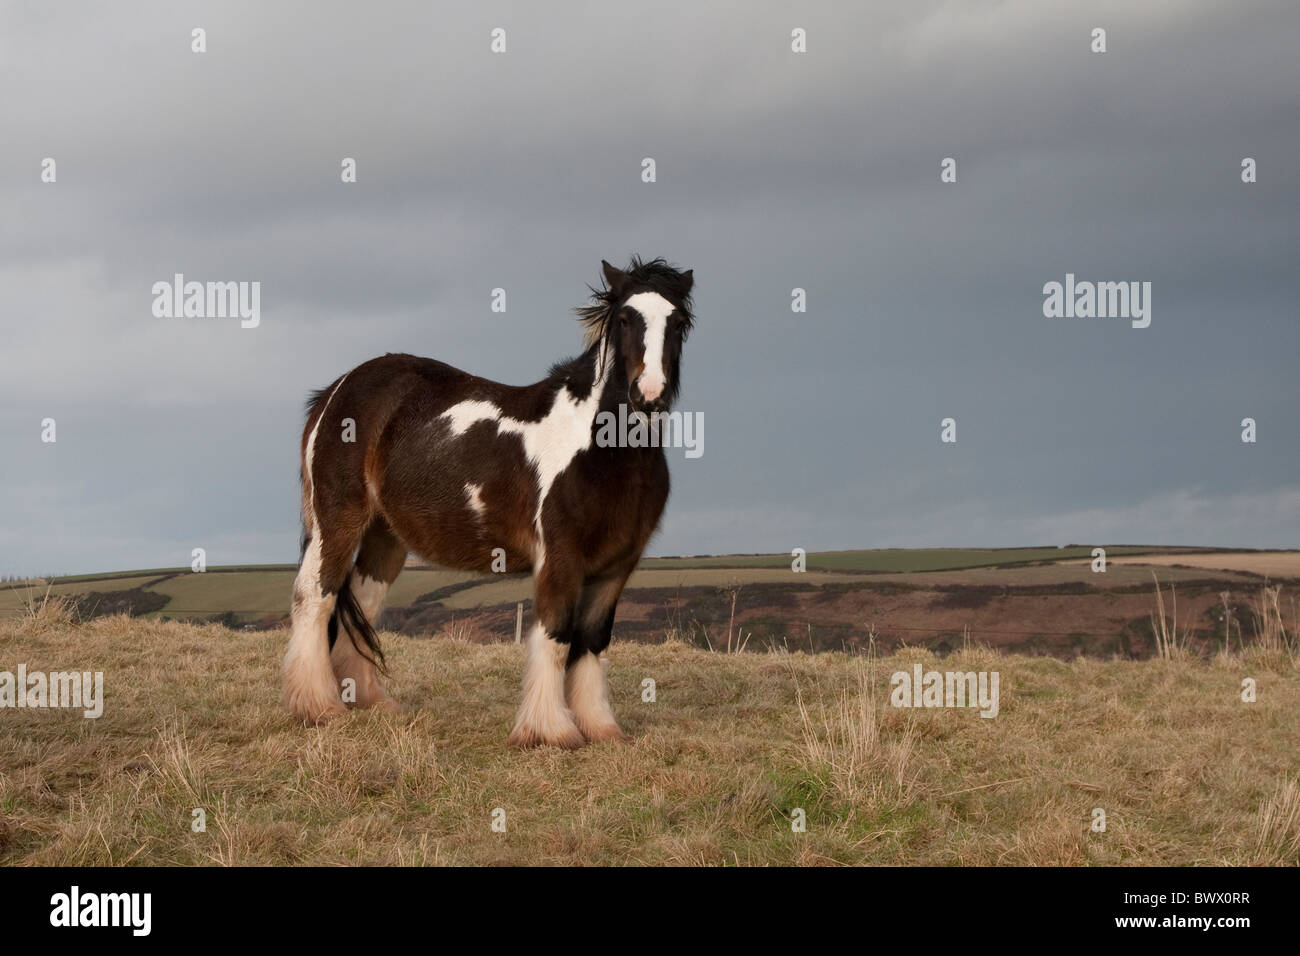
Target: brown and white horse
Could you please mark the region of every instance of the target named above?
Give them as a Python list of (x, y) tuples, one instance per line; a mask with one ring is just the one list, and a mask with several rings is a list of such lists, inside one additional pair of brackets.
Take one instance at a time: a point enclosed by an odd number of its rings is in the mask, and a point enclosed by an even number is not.
[(533, 572), (536, 622), (529, 634), (523, 694), (509, 741), (512, 745), (578, 747), (589, 741), (625, 738), (612, 713), (601, 655), (610, 641), (617, 601), (659, 522), (669, 493), (669, 472), (661, 447), (604, 447), (597, 439), (596, 416), (628, 404), (630, 412), (652, 413), (667, 410), (676, 396), (682, 344), (691, 326), (692, 272), (634, 258), (625, 272), (602, 261), (605, 283), (577, 313), (585, 326), (585, 352), (531, 386), (515, 387), (480, 378), (431, 359), (393, 353), (363, 363), (311, 397), (301, 447), (303, 554), (293, 593), (292, 633), (283, 668), (286, 701), (297, 716), (316, 723), (345, 713), (347, 706), (398, 709), (378, 679), (384, 662), (374, 625), (388, 588), (400, 573), (409, 550), (443, 567), (488, 571), (503, 554), (507, 571)]

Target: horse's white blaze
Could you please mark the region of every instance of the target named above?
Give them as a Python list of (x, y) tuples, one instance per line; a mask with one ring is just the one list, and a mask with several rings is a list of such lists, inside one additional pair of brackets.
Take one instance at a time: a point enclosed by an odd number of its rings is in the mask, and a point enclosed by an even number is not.
[(622, 736), (610, 704), (604, 659), (589, 652), (580, 657), (568, 670), (566, 676), (566, 700), (580, 729), (588, 740), (596, 740)]
[(494, 421), (500, 433), (519, 434), (523, 440), (525, 455), (536, 473), (538, 489), (534, 518), (540, 552), (535, 562), (539, 567), (543, 558), (541, 517), (543, 505), (555, 480), (580, 452), (591, 446), (592, 427), (608, 377), (609, 357), (607, 348), (598, 358), (593, 386), (587, 398), (578, 399), (565, 386), (559, 389), (547, 414), (537, 422), (522, 421), (505, 415), (496, 404), (482, 400), (465, 400), (451, 407), (440, 416), (447, 420), (454, 435), (460, 436), (478, 421)]
[(676, 307), (658, 293), (642, 292), (627, 298), (626, 305), (636, 310), (642, 317), (645, 323), (644, 340), (644, 370), (637, 380), (637, 386), (644, 398), (653, 401), (662, 394), (667, 382), (663, 359), (663, 353), (668, 317)]
[(484, 515), (486, 511), (486, 507), (481, 495), (482, 489), (480, 485), (472, 483), (467, 483), (464, 488), (469, 508), (473, 511), (476, 516), (481, 519)]

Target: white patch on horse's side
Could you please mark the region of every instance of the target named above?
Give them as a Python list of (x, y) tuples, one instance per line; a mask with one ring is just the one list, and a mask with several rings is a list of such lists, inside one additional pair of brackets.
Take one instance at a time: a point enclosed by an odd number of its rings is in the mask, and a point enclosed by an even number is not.
[(597, 356), (593, 387), (586, 398), (579, 400), (563, 385), (557, 390), (551, 408), (539, 422), (523, 421), (506, 416), (495, 403), (482, 400), (467, 400), (458, 403), (439, 416), (448, 420), (453, 435), (461, 435), (476, 422), (484, 420), (496, 421), (499, 432), (521, 435), (526, 457), (535, 470), (538, 486), (534, 522), (540, 544), (542, 535), (541, 518), (543, 505), (555, 480), (580, 452), (591, 446), (592, 428), (604, 388), (608, 380), (609, 358), (608, 348)]
[(467, 400), (456, 404), (443, 413), (441, 417), (446, 418), (453, 435), (460, 436), (479, 420), (499, 420), (502, 416), (502, 410), (494, 403), (482, 400)]
[(644, 338), (644, 370), (637, 380), (637, 386), (646, 399), (653, 401), (659, 397), (666, 385), (666, 371), (663, 364), (663, 353), (668, 317), (676, 307), (658, 293), (642, 292), (629, 297), (624, 304), (634, 309), (643, 317), (645, 325)]
[(486, 512), (486, 507), (481, 495), (482, 489), (480, 485), (472, 483), (467, 483), (464, 488), (469, 507), (480, 520)]

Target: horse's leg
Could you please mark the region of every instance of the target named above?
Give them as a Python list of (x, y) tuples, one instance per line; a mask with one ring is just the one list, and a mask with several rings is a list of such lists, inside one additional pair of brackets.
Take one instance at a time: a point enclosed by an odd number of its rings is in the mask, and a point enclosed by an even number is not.
[(351, 571), (354, 551), (369, 520), (363, 498), (353, 506), (341, 505), (336, 509), (314, 517), (312, 532), (294, 586), (292, 614), (292, 634), (283, 667), (285, 697), (292, 711), (307, 722), (318, 723), (343, 714), (346, 710), (330, 663), (329, 622), (335, 610), (338, 593)]
[(610, 641), (616, 606), (630, 572), (621, 570), (609, 575), (589, 579), (584, 583), (577, 621), (578, 633), (573, 645), (566, 674), (565, 691), (566, 700), (584, 737), (590, 742), (629, 739), (618, 726), (610, 703), (606, 671), (607, 660), (602, 655)]
[(285, 699), (293, 713), (309, 723), (323, 722), (346, 713), (330, 664), (328, 626), (335, 608), (338, 586), (328, 587), (324, 580), (324, 543), (319, 532), (313, 535), (306, 548), (294, 585), (292, 611), (292, 633), (283, 664), (283, 678)]
[(535, 607), (537, 620), (528, 636), (527, 659), (522, 698), (508, 742), (511, 746), (524, 747), (551, 745), (567, 748), (581, 747), (586, 742), (564, 700), (565, 670), (574, 633), (574, 615), (581, 589), (581, 575), (558, 557), (554, 559), (548, 558), (535, 575)]
[[(366, 532), (347, 583), (368, 622), (375, 628), (384, 599), (391, 584), (402, 571), (407, 552), (405, 544), (396, 537), (383, 517), (375, 517)], [(355, 701), (350, 705), (359, 708), (377, 707), (398, 714), (403, 709), (387, 695), (379, 679), (375, 662), (360, 652), (350, 634), (340, 626), (330, 656), (330, 661), (337, 684), (349, 678), (355, 683)]]

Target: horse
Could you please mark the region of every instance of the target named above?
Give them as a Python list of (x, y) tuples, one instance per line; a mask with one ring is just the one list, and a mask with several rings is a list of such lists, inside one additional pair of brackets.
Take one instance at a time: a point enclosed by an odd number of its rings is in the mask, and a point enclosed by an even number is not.
[(584, 351), (532, 385), (512, 386), (481, 378), (434, 359), (391, 353), (369, 360), (310, 396), (300, 447), (303, 532), (301, 558), (292, 593), (292, 631), (283, 665), (284, 698), (293, 714), (309, 724), (322, 723), (360, 707), (402, 712), (379, 681), (387, 672), (375, 625), (387, 591), (404, 567), (409, 551), (444, 568), (482, 571), (532, 572), (535, 622), (529, 631), (521, 699), (507, 743), (515, 747), (555, 746), (570, 749), (605, 740), (627, 740), (611, 710), (604, 653), (611, 639), (617, 603), (663, 513), (671, 485), (663, 448), (654, 444), (597, 440), (597, 416), (602, 413), (652, 416), (670, 409), (678, 394), (682, 346), (692, 326), (693, 270), (681, 271), (664, 260), (633, 257), (626, 270), (601, 262), (604, 281), (576, 311), (582, 327)]

